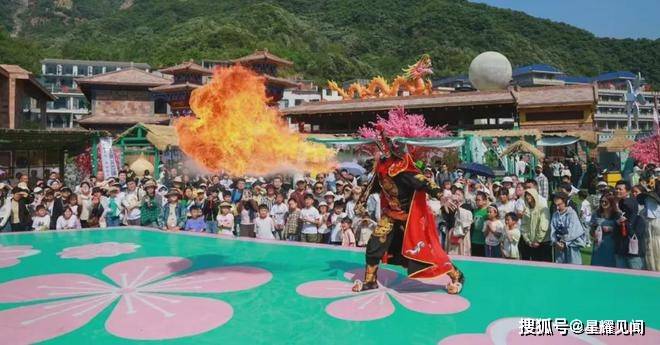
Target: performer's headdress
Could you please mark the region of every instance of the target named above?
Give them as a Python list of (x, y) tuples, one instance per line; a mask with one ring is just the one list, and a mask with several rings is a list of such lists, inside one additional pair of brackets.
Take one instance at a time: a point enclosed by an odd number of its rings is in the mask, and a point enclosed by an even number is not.
[(400, 158), (404, 158), (406, 148), (404, 144), (400, 144), (396, 143), (393, 139), (385, 134), (384, 127), (379, 124), (375, 126), (376, 136), (376, 145), (386, 158), (393, 156)]

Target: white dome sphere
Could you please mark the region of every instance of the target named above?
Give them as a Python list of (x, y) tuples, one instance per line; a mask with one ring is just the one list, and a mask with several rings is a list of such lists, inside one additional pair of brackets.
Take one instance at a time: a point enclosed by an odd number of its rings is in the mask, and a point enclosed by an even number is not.
[(478, 90), (484, 91), (505, 89), (510, 83), (512, 76), (512, 68), (510, 62), (505, 56), (498, 52), (491, 51), (487, 51), (474, 58), (469, 67), (469, 79), (473, 86)]

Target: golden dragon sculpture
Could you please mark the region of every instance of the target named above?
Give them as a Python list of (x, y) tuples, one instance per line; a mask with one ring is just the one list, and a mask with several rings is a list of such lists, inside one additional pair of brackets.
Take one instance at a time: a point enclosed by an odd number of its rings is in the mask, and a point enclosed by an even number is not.
[(411, 95), (428, 95), (432, 93), (432, 82), (425, 78), (433, 73), (431, 58), (428, 54), (423, 54), (419, 60), (414, 64), (403, 70), (405, 74), (397, 76), (390, 85), (386, 79), (380, 76), (374, 77), (366, 86), (357, 82), (353, 83), (346, 89), (341, 88), (335, 81), (328, 81), (328, 87), (332, 90), (337, 91), (340, 96), (345, 100), (352, 99), (356, 99), (388, 97), (398, 96), (400, 91), (406, 91)]

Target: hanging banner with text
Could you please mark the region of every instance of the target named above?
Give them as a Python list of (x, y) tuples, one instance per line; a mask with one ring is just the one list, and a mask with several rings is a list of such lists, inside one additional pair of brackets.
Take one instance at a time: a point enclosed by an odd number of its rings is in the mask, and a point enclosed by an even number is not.
[(116, 177), (118, 174), (118, 168), (117, 163), (115, 159), (115, 155), (112, 146), (113, 141), (111, 137), (104, 138), (100, 138), (101, 152), (101, 158), (104, 176), (107, 178), (110, 177)]

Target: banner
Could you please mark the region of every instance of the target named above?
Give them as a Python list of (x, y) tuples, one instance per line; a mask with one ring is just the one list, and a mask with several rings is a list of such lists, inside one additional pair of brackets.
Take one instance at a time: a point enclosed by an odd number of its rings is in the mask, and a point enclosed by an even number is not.
[(117, 163), (115, 159), (114, 151), (112, 147), (112, 143), (113, 141), (111, 137), (107, 137), (105, 138), (100, 138), (101, 155), (101, 159), (104, 176), (107, 178), (110, 177), (116, 177), (118, 174), (118, 168)]

